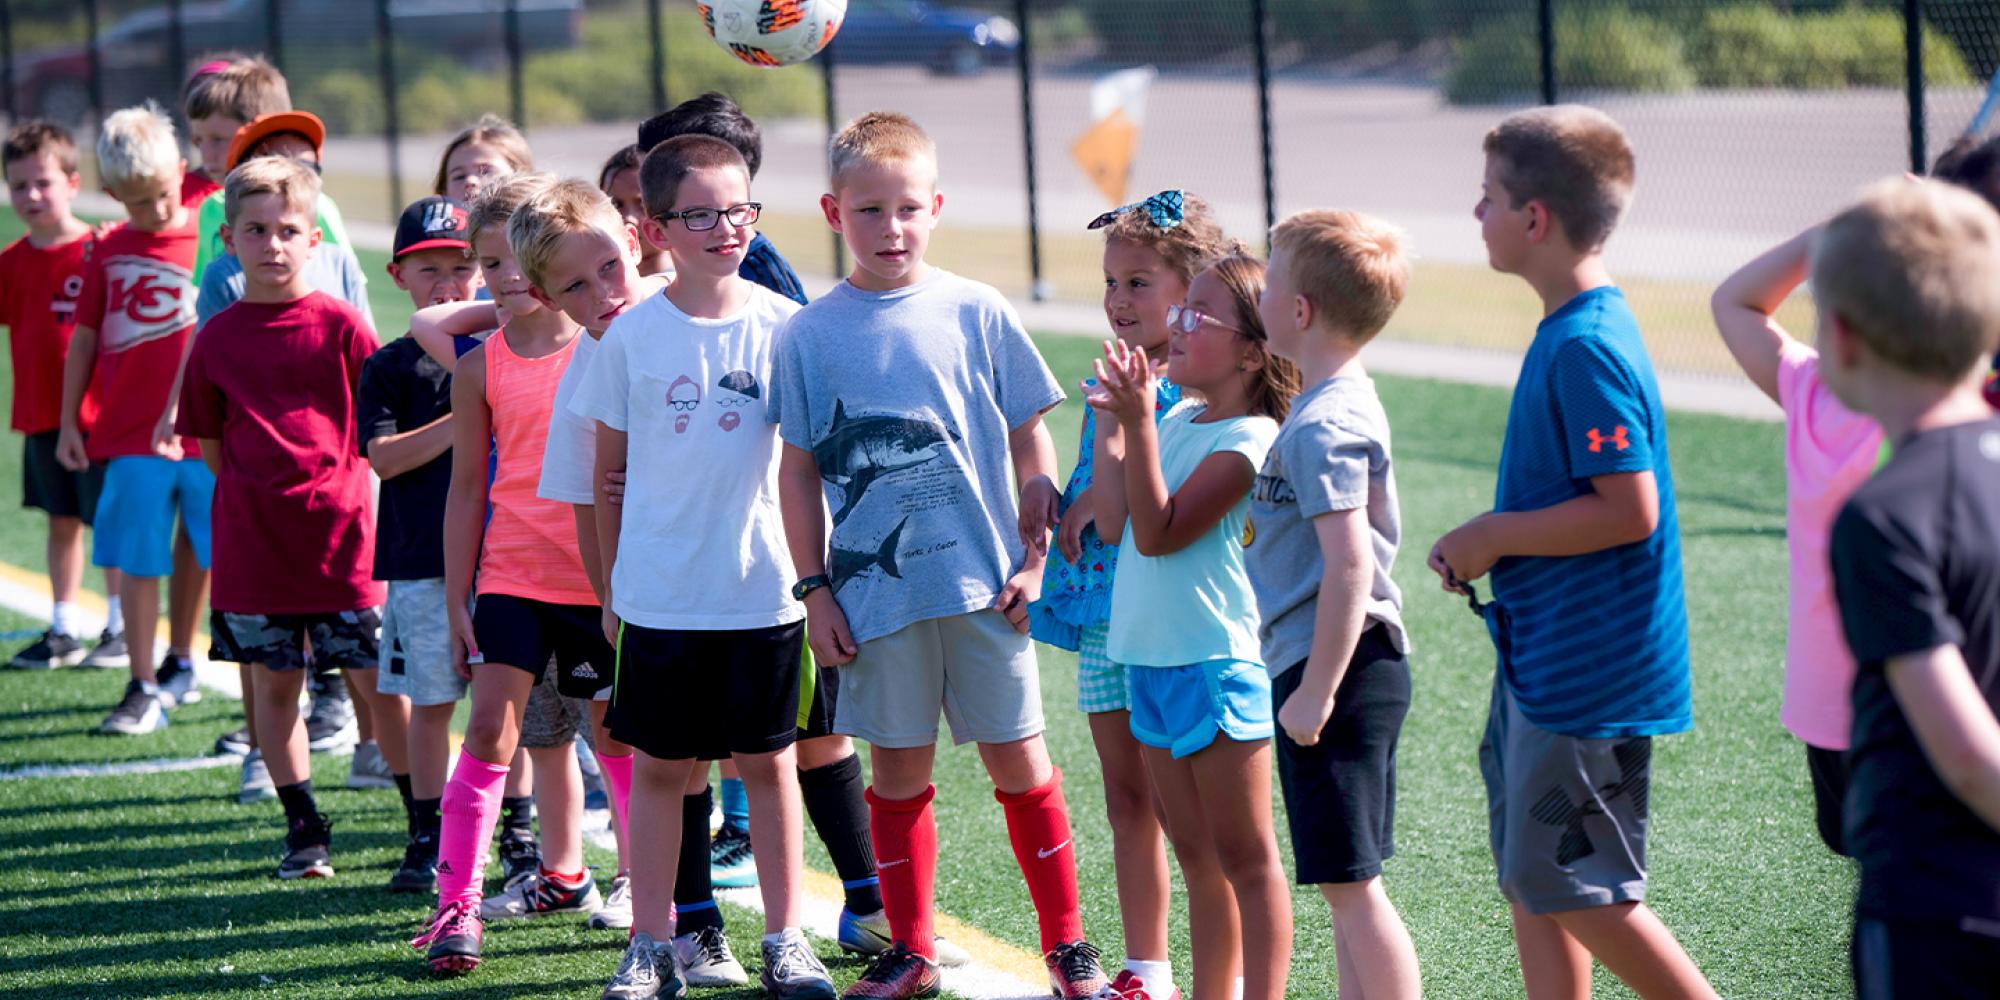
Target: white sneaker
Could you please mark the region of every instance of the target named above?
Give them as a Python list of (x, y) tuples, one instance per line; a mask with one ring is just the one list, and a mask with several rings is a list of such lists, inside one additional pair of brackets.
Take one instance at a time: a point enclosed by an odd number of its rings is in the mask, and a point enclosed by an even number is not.
[(827, 969), (814, 952), (801, 931), (796, 927), (784, 929), (775, 942), (768, 937), (761, 944), (763, 967), (760, 978), (764, 991), (775, 1000), (835, 1000), (836, 995)]
[(603, 895), (601, 907), (589, 917), (585, 924), (592, 929), (629, 929), (632, 925), (632, 904), (629, 875), (621, 875), (615, 877), (607, 892)]
[(745, 986), (749, 980), (746, 969), (735, 959), (722, 929), (711, 927), (674, 938), (672, 946), (686, 982), (691, 986), (706, 987)]
[(660, 945), (647, 933), (642, 931), (634, 935), (612, 979), (601, 993), (602, 1000), (651, 1000), (662, 997), (678, 1000), (686, 996), (685, 985), (674, 966), (674, 950)]
[(350, 758), (350, 772), (345, 785), (351, 789), (392, 789), (396, 787), (393, 774), (385, 756), (374, 741), (358, 744)]
[(579, 886), (563, 887), (537, 871), (523, 876), (509, 883), (500, 893), (483, 898), (480, 907), (480, 917), (486, 921), (571, 913), (591, 913), (602, 907), (602, 900), (589, 871), (584, 872), (584, 880)]

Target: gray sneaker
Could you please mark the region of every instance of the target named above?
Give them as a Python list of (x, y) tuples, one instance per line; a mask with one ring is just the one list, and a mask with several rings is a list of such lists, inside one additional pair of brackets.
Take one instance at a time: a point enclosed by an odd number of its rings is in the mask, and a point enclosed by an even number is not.
[(641, 931), (634, 934), (614, 975), (601, 994), (602, 1000), (651, 1000), (662, 997), (679, 1000), (687, 995), (686, 985), (679, 976), (672, 949), (657, 942), (649, 933)]
[(245, 757), (242, 765), (240, 783), (237, 801), (245, 805), (276, 798), (274, 783), (260, 750), (253, 750)]
[(96, 644), (83, 658), (80, 665), (89, 668), (116, 669), (128, 669), (130, 661), (129, 652), (122, 632), (114, 632), (107, 628), (101, 632)]
[(777, 941), (765, 940), (762, 944), (763, 969), (761, 975), (761, 985), (768, 995), (776, 1000), (836, 1000), (836, 994), (827, 969), (812, 950), (803, 933), (798, 928), (786, 928)]
[(391, 789), (396, 787), (393, 772), (376, 742), (370, 741), (357, 746), (351, 757), (349, 774), (345, 786), (351, 789)]
[(677, 936), (672, 942), (672, 949), (684, 977), (689, 984), (698, 987), (722, 987), (747, 985), (748, 973), (735, 957), (721, 928), (709, 927), (701, 930)]

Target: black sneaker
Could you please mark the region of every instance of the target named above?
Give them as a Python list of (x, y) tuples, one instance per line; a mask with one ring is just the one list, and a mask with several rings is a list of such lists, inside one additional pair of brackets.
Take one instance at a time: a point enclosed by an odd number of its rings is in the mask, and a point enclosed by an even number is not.
[(166, 707), (158, 694), (146, 691), (139, 680), (133, 679), (128, 681), (122, 700), (101, 723), (100, 731), (107, 734), (140, 735), (157, 731), (168, 726)]
[(1087, 941), (1079, 940), (1059, 944), (1043, 957), (1053, 995), (1062, 1000), (1090, 1000), (1099, 996), (1110, 984), (1102, 970), (1099, 951)]
[(278, 878), (288, 880), (334, 876), (334, 870), (330, 864), (330, 823), (322, 815), (294, 824), (286, 838), (286, 852), (277, 870)]
[(80, 665), (87, 668), (126, 669), (130, 664), (129, 652), (122, 632), (115, 632), (107, 628), (101, 632), (95, 645), (82, 660)]
[(196, 683), (195, 671), (189, 659), (169, 653), (157, 668), (156, 676), (163, 700), (171, 707), (179, 707), (198, 702), (201, 698), (201, 692)]
[(247, 728), (239, 728), (219, 736), (214, 743), (214, 752), (219, 755), (226, 754), (245, 756), (249, 754), (251, 750), (249, 734)]
[(426, 893), (434, 891), (438, 856), (438, 840), (436, 834), (423, 834), (410, 839), (406, 847), (402, 862), (389, 880), (388, 889), (393, 892)]
[(11, 669), (44, 670), (78, 665), (85, 657), (85, 649), (77, 638), (51, 628), (47, 630), (34, 642), (16, 654), (8, 663)]
[(315, 674), (311, 679), (312, 706), (306, 721), (310, 750), (322, 752), (351, 748), (360, 741), (351, 700), (344, 682), (336, 675), (328, 678)]
[(510, 885), (523, 877), (539, 872), (541, 858), (538, 843), (532, 834), (524, 834), (513, 831), (503, 831), (498, 839), (497, 849), (503, 872), (503, 885)]

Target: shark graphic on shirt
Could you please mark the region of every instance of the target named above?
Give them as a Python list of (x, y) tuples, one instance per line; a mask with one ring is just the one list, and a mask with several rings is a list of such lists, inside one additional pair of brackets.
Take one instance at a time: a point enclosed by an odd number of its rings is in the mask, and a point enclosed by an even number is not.
[(841, 401), (837, 400), (831, 425), (812, 450), (822, 479), (843, 489), (843, 501), (832, 517), (836, 527), (844, 522), (875, 481), (885, 475), (935, 461), (940, 457), (941, 449), (960, 439), (958, 434), (934, 418), (919, 414), (880, 414), (848, 416)]
[(902, 579), (897, 560), (897, 553), (904, 528), (909, 520), (905, 516), (873, 551), (852, 551), (835, 546), (831, 548), (830, 571), (833, 592), (837, 594), (851, 579), (872, 568), (877, 568), (892, 578)]

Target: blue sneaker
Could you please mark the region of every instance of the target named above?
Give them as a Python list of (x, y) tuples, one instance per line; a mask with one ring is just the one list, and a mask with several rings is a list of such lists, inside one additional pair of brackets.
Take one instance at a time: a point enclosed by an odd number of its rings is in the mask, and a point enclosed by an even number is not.
[(758, 885), (758, 877), (748, 833), (726, 823), (711, 842), (711, 879), (715, 888), (746, 888)]

